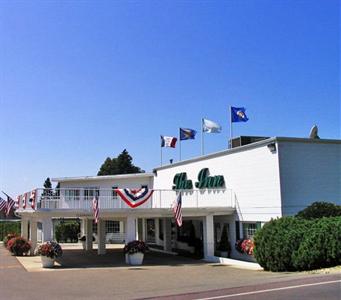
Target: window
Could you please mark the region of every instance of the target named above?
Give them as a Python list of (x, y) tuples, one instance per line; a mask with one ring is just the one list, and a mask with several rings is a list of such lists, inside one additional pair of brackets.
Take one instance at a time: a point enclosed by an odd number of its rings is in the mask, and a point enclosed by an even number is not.
[(117, 186), (113, 186), (112, 189), (112, 199), (117, 199), (118, 195), (116, 191), (114, 190), (119, 188)]
[(93, 199), (96, 195), (98, 198), (99, 194), (99, 189), (95, 187), (88, 187), (84, 189), (84, 196), (85, 200), (93, 200)]
[(80, 199), (80, 190), (78, 189), (66, 189), (65, 192), (65, 198), (67, 201), (78, 200)]
[(253, 239), (255, 233), (257, 229), (257, 224), (255, 223), (243, 223), (243, 238), (246, 239)]
[(106, 235), (108, 233), (119, 233), (120, 231), (120, 222), (118, 221), (106, 221), (105, 224), (105, 231)]

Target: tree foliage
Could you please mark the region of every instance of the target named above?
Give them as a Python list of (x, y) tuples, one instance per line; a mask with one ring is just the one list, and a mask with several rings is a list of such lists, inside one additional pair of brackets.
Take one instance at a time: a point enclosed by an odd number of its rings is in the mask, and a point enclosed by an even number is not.
[(121, 154), (120, 154), (115, 158), (113, 158), (107, 157), (103, 164), (101, 165), (100, 169), (97, 174), (99, 176), (107, 175), (126, 174), (139, 173), (143, 173), (144, 171), (139, 168), (132, 163), (132, 157), (131, 157), (126, 149), (124, 149)]
[(336, 205), (332, 203), (324, 202), (315, 202), (297, 214), (296, 217), (306, 219), (308, 220), (321, 218), (324, 217), (332, 217), (341, 216), (341, 207), (340, 205)]

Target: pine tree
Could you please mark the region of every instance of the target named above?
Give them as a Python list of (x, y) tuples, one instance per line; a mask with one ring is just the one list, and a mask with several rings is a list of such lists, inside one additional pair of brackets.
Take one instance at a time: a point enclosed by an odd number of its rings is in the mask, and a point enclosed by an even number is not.
[(52, 191), (52, 184), (49, 177), (45, 180), (43, 187), (44, 185), (44, 190), (42, 194), (42, 196), (52, 196), (53, 192)]
[(101, 166), (99, 171), (97, 175), (100, 176), (106, 175), (127, 174), (137, 173), (141, 173), (145, 172), (138, 167), (133, 165), (132, 161), (132, 157), (131, 157), (126, 149), (124, 149), (121, 154), (118, 155), (118, 157), (114, 158), (107, 157), (103, 164)]

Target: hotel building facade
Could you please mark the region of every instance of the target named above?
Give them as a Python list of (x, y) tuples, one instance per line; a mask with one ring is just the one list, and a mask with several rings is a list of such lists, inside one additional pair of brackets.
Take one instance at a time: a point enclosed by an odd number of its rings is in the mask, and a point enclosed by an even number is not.
[[(221, 254), (219, 246), (223, 232), (227, 232), (232, 258), (253, 261), (253, 257), (238, 253), (234, 248), (235, 242), (240, 239), (253, 238), (255, 231), (273, 218), (293, 215), (317, 200), (341, 204), (341, 140), (313, 139), (276, 137), (262, 139), (227, 150), (155, 168), (152, 173), (129, 174), (102, 176), (56, 178), (52, 180), (60, 183), (60, 189), (56, 191), (36, 190), (36, 200), (33, 206), (27, 205), (24, 210), (22, 200), (17, 211), (22, 219), (22, 235), (30, 239), (34, 247), (38, 241), (46, 241), (54, 238), (54, 220), (67, 219), (78, 219), (81, 223), (81, 231), (86, 237), (86, 250), (91, 250), (93, 246), (92, 236), (95, 235), (99, 254), (105, 254), (107, 243), (122, 243), (137, 239), (143, 240), (165, 251), (182, 253), (183, 251), (196, 254), (210, 261), (215, 261)], [(131, 189), (146, 188), (154, 190), (152, 196), (143, 204), (134, 208), (129, 207), (117, 193), (117, 189)], [(182, 195), (183, 226), (179, 228), (174, 223), (172, 205), (180, 191)], [(99, 221), (95, 226), (93, 220), (92, 201), (95, 195), (99, 200)]]

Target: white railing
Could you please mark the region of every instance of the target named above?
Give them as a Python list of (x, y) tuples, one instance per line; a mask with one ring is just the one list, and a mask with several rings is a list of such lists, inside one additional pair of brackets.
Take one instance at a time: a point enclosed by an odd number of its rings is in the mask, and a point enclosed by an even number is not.
[[(47, 191), (43, 189), (37, 189), (37, 194), (36, 209), (62, 209), (85, 210), (90, 210), (92, 207), (92, 201), (95, 194), (98, 195), (100, 209), (108, 210), (127, 209), (131, 208), (119, 197), (113, 194), (113, 190), (104, 189), (94, 190), (91, 192), (81, 189), (74, 189), (73, 187), (72, 192), (68, 189), (51, 190)], [(182, 208), (202, 208), (219, 207), (228, 208), (235, 207), (234, 195), (230, 189), (217, 189), (213, 190), (200, 190), (182, 191)], [(177, 197), (177, 193), (172, 190), (154, 190), (153, 194), (150, 199), (140, 206), (136, 207), (136, 209), (167, 209), (171, 208), (174, 201)]]

